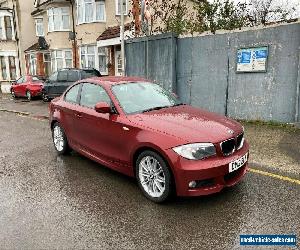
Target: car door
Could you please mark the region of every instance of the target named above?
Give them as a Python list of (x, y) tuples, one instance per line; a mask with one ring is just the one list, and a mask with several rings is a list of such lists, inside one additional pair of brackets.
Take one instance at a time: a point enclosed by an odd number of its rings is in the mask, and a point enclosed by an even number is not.
[(22, 78), (19, 78), (13, 86), (14, 87), (12, 87), (16, 96), (21, 96), (21, 91), (22, 85), (21, 85), (23, 82), (24, 81), (24, 77), (20, 77)]
[(81, 84), (77, 84), (68, 90), (68, 91), (64, 96), (64, 100), (61, 105), (61, 122), (67, 136), (68, 140), (71, 145), (71, 146), (76, 147), (78, 146), (78, 135), (76, 131), (75, 130), (75, 124), (77, 121), (77, 115), (80, 109), (79, 102), (79, 94), (81, 86)]
[(28, 81), (28, 76), (24, 76), (23, 79), (22, 84), (21, 82), (19, 86), (20, 88), (20, 95), (22, 96), (26, 96), (26, 93)]
[(118, 144), (123, 144), (124, 140), (128, 140), (128, 138), (123, 137), (124, 133), (122, 123), (118, 114), (102, 114), (95, 111), (94, 107), (99, 102), (105, 102), (110, 104), (111, 102), (110, 98), (104, 89), (100, 85), (89, 83), (84, 83), (82, 86), (80, 100), (81, 112), (77, 116), (77, 120), (74, 124), (79, 140), (80, 148), (84, 151), (106, 162), (118, 162), (124, 164), (128, 163), (128, 159), (124, 159), (120, 158), (121, 153), (117, 150), (120, 148)]

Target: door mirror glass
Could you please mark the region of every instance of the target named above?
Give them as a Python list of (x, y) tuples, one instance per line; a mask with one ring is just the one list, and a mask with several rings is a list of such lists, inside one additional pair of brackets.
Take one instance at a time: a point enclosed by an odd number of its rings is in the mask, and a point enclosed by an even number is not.
[(100, 102), (96, 104), (95, 107), (95, 111), (99, 113), (108, 114), (106, 113), (111, 113), (111, 108), (109, 104), (105, 102)]

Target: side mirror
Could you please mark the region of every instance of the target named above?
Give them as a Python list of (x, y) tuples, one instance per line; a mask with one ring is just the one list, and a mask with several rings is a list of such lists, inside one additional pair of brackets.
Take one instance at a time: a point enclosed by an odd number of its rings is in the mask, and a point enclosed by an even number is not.
[(111, 109), (110, 105), (105, 102), (100, 102), (96, 104), (95, 107), (95, 111), (99, 113), (108, 114), (106, 113), (111, 113)]

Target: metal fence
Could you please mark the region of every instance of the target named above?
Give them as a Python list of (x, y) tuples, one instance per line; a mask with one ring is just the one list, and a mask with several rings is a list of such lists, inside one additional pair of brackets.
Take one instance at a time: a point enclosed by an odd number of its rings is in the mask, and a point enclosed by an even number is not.
[[(240, 119), (288, 122), (300, 121), (299, 117), (300, 101), (299, 95), (300, 77), (300, 23), (293, 23), (264, 28), (213, 35), (184, 38), (177, 38), (171, 34), (127, 40), (126, 45), (126, 74), (146, 77), (157, 81), (165, 87), (174, 90), (184, 102), (235, 118)], [(237, 49), (257, 46), (269, 46), (267, 71), (259, 73), (236, 73), (237, 55)]]

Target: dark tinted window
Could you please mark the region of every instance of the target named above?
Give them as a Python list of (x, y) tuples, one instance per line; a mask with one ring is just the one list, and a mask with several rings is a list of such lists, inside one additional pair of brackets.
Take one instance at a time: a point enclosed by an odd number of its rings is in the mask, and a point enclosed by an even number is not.
[(93, 84), (87, 83), (85, 83), (82, 88), (81, 94), (80, 105), (85, 106), (90, 108), (94, 108), (97, 103), (100, 102), (105, 102), (109, 104), (110, 104), (110, 99), (108, 95), (104, 89), (101, 86)]
[(68, 79), (68, 72), (69, 71), (66, 70), (58, 72), (58, 76), (57, 79), (60, 83), (61, 80), (61, 82), (69, 80)]
[(102, 75), (96, 70), (85, 70), (83, 71), (82, 72), (82, 79), (83, 79), (94, 77), (98, 77)]
[(49, 78), (49, 81), (53, 82), (57, 81), (57, 78), (58, 72), (53, 73)]
[(78, 71), (75, 71), (71, 70), (69, 71), (68, 72), (68, 81), (71, 82), (75, 82), (79, 80), (79, 75)]
[(65, 101), (68, 102), (73, 103), (77, 103), (78, 91), (79, 93), (80, 85), (82, 84), (77, 84), (68, 91), (65, 96)]

